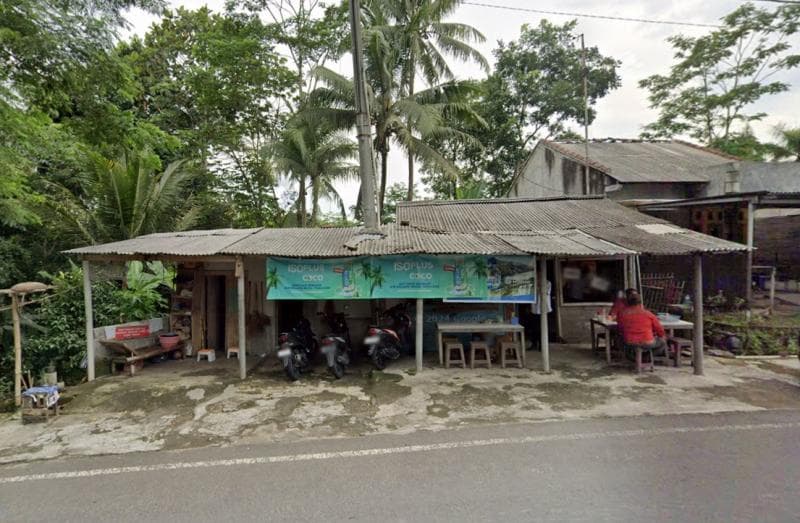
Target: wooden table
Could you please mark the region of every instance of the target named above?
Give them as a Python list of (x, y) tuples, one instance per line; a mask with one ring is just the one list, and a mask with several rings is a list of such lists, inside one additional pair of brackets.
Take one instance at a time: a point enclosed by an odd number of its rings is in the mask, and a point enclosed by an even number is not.
[[(593, 351), (597, 349), (596, 345), (595, 330), (596, 326), (606, 329), (608, 337), (606, 341), (605, 348), (607, 363), (611, 364), (611, 354), (612, 334), (617, 328), (617, 322), (606, 318), (600, 319), (595, 317), (591, 319), (590, 323), (592, 346)], [(679, 319), (673, 319), (667, 320), (658, 318), (670, 338), (676, 330), (688, 330), (690, 331), (694, 329), (694, 323)], [(676, 358), (676, 366), (678, 359)]]
[(524, 367), (525, 361), (525, 340), (524, 327), (518, 324), (504, 323), (437, 323), (437, 333), (439, 360), (441, 366), (444, 364), (443, 351), (443, 333), (511, 333), (520, 338), (521, 356)]

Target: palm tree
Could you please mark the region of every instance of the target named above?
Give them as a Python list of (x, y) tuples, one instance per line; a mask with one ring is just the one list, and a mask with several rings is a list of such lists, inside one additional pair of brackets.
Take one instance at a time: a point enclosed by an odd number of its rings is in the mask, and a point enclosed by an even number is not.
[[(448, 125), (448, 118), (468, 117), (482, 122), (481, 117), (475, 113), (470, 105), (461, 102), (465, 92), (476, 89), (476, 83), (469, 81), (454, 81), (439, 85), (405, 96), (400, 96), (399, 85), (393, 75), (387, 74), (388, 68), (369, 67), (379, 78), (371, 77), (371, 87), (368, 91), (371, 117), (375, 130), (374, 148), (380, 158), (378, 210), (382, 216), (388, 173), (388, 155), (391, 143), (395, 143), (407, 152), (412, 151), (415, 156), (438, 166), (446, 173), (457, 174), (457, 168), (428, 143), (436, 138), (448, 138), (472, 142), (476, 142), (475, 138)], [(317, 68), (314, 73), (324, 86), (313, 92), (312, 100), (318, 108), (309, 110), (317, 117), (326, 119), (342, 129), (354, 126), (353, 85), (351, 80), (329, 69)], [(376, 59), (373, 64), (382, 63)]]
[(800, 162), (800, 127), (790, 128), (782, 125), (775, 128), (775, 135), (780, 142), (771, 146), (771, 152), (775, 160), (789, 159), (793, 157), (795, 162)]
[(319, 217), (319, 205), (321, 200), (331, 201), (339, 207), (343, 220), (347, 218), (344, 202), (334, 186), (334, 182), (342, 180), (356, 179), (358, 175), (358, 167), (352, 162), (357, 152), (357, 145), (343, 133), (335, 128), (328, 122), (316, 117), (311, 112), (300, 112), (285, 132), (281, 140), (275, 144), (271, 151), (278, 169), (295, 180), (299, 186), (297, 205), (299, 218), (298, 222), (301, 227), (307, 226), (307, 196), (310, 188), (312, 205), (310, 224), (316, 227)]
[[(442, 80), (452, 81), (455, 77), (444, 55), (448, 55), (462, 61), (475, 61), (488, 73), (490, 65), (483, 55), (468, 43), (473, 42), (485, 42), (485, 36), (471, 25), (441, 21), (451, 14), (462, 4), (464, 0), (406, 0), (395, 2), (382, 2), (394, 24), (390, 29), (395, 33), (398, 48), (402, 50), (401, 88), (405, 94), (414, 95), (416, 79), (418, 70), (428, 85), (435, 85)], [(414, 195), (414, 152), (411, 148), (408, 152), (408, 201), (412, 200)]]
[(67, 231), (90, 243), (128, 239), (148, 233), (188, 229), (196, 223), (200, 211), (193, 203), (190, 186), (197, 176), (199, 171), (188, 169), (184, 161), (173, 162), (160, 172), (154, 156), (134, 151), (126, 151), (118, 160), (100, 158), (94, 168), (88, 170), (79, 178), (80, 194), (76, 194), (65, 187), (54, 183), (49, 186), (57, 193), (49, 204)]

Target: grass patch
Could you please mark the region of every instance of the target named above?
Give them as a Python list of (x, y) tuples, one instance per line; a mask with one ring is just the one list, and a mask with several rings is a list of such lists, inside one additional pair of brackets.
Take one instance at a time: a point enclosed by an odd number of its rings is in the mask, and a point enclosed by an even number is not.
[(724, 313), (708, 315), (705, 320), (708, 337), (712, 340), (719, 340), (727, 333), (732, 333), (742, 341), (742, 355), (798, 355), (798, 339), (800, 335), (800, 315), (783, 316), (779, 315), (767, 316), (755, 315), (748, 319), (744, 313)]

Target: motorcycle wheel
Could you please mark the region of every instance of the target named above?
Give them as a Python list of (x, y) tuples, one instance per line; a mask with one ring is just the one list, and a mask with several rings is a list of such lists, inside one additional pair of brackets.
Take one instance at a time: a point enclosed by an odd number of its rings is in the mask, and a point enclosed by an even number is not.
[(381, 355), (379, 350), (376, 349), (372, 356), (372, 361), (375, 368), (382, 371), (386, 368), (386, 362), (385, 358)]
[(330, 371), (336, 379), (341, 379), (344, 375), (344, 367), (341, 363), (337, 362), (336, 362), (331, 366), (329, 368)]
[(300, 372), (298, 368), (294, 364), (291, 357), (287, 362), (284, 368), (286, 373), (288, 377), (291, 381), (297, 381), (300, 377)]

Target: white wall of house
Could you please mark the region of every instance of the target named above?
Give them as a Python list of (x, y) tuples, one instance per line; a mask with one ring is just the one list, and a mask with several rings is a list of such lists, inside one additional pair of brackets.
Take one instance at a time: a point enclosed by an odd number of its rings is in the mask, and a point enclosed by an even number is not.
[[(586, 194), (584, 178), (584, 167), (581, 163), (562, 155), (543, 146), (537, 146), (523, 167), (521, 172), (510, 192), (509, 196), (516, 197), (538, 198)], [(605, 186), (614, 182), (602, 172), (592, 168), (590, 172), (590, 194), (604, 194)]]
[(539, 146), (535, 148), (531, 156), (527, 161), (512, 191), (512, 196), (538, 198), (565, 195), (564, 182), (561, 175), (561, 155), (555, 155), (544, 147)]

